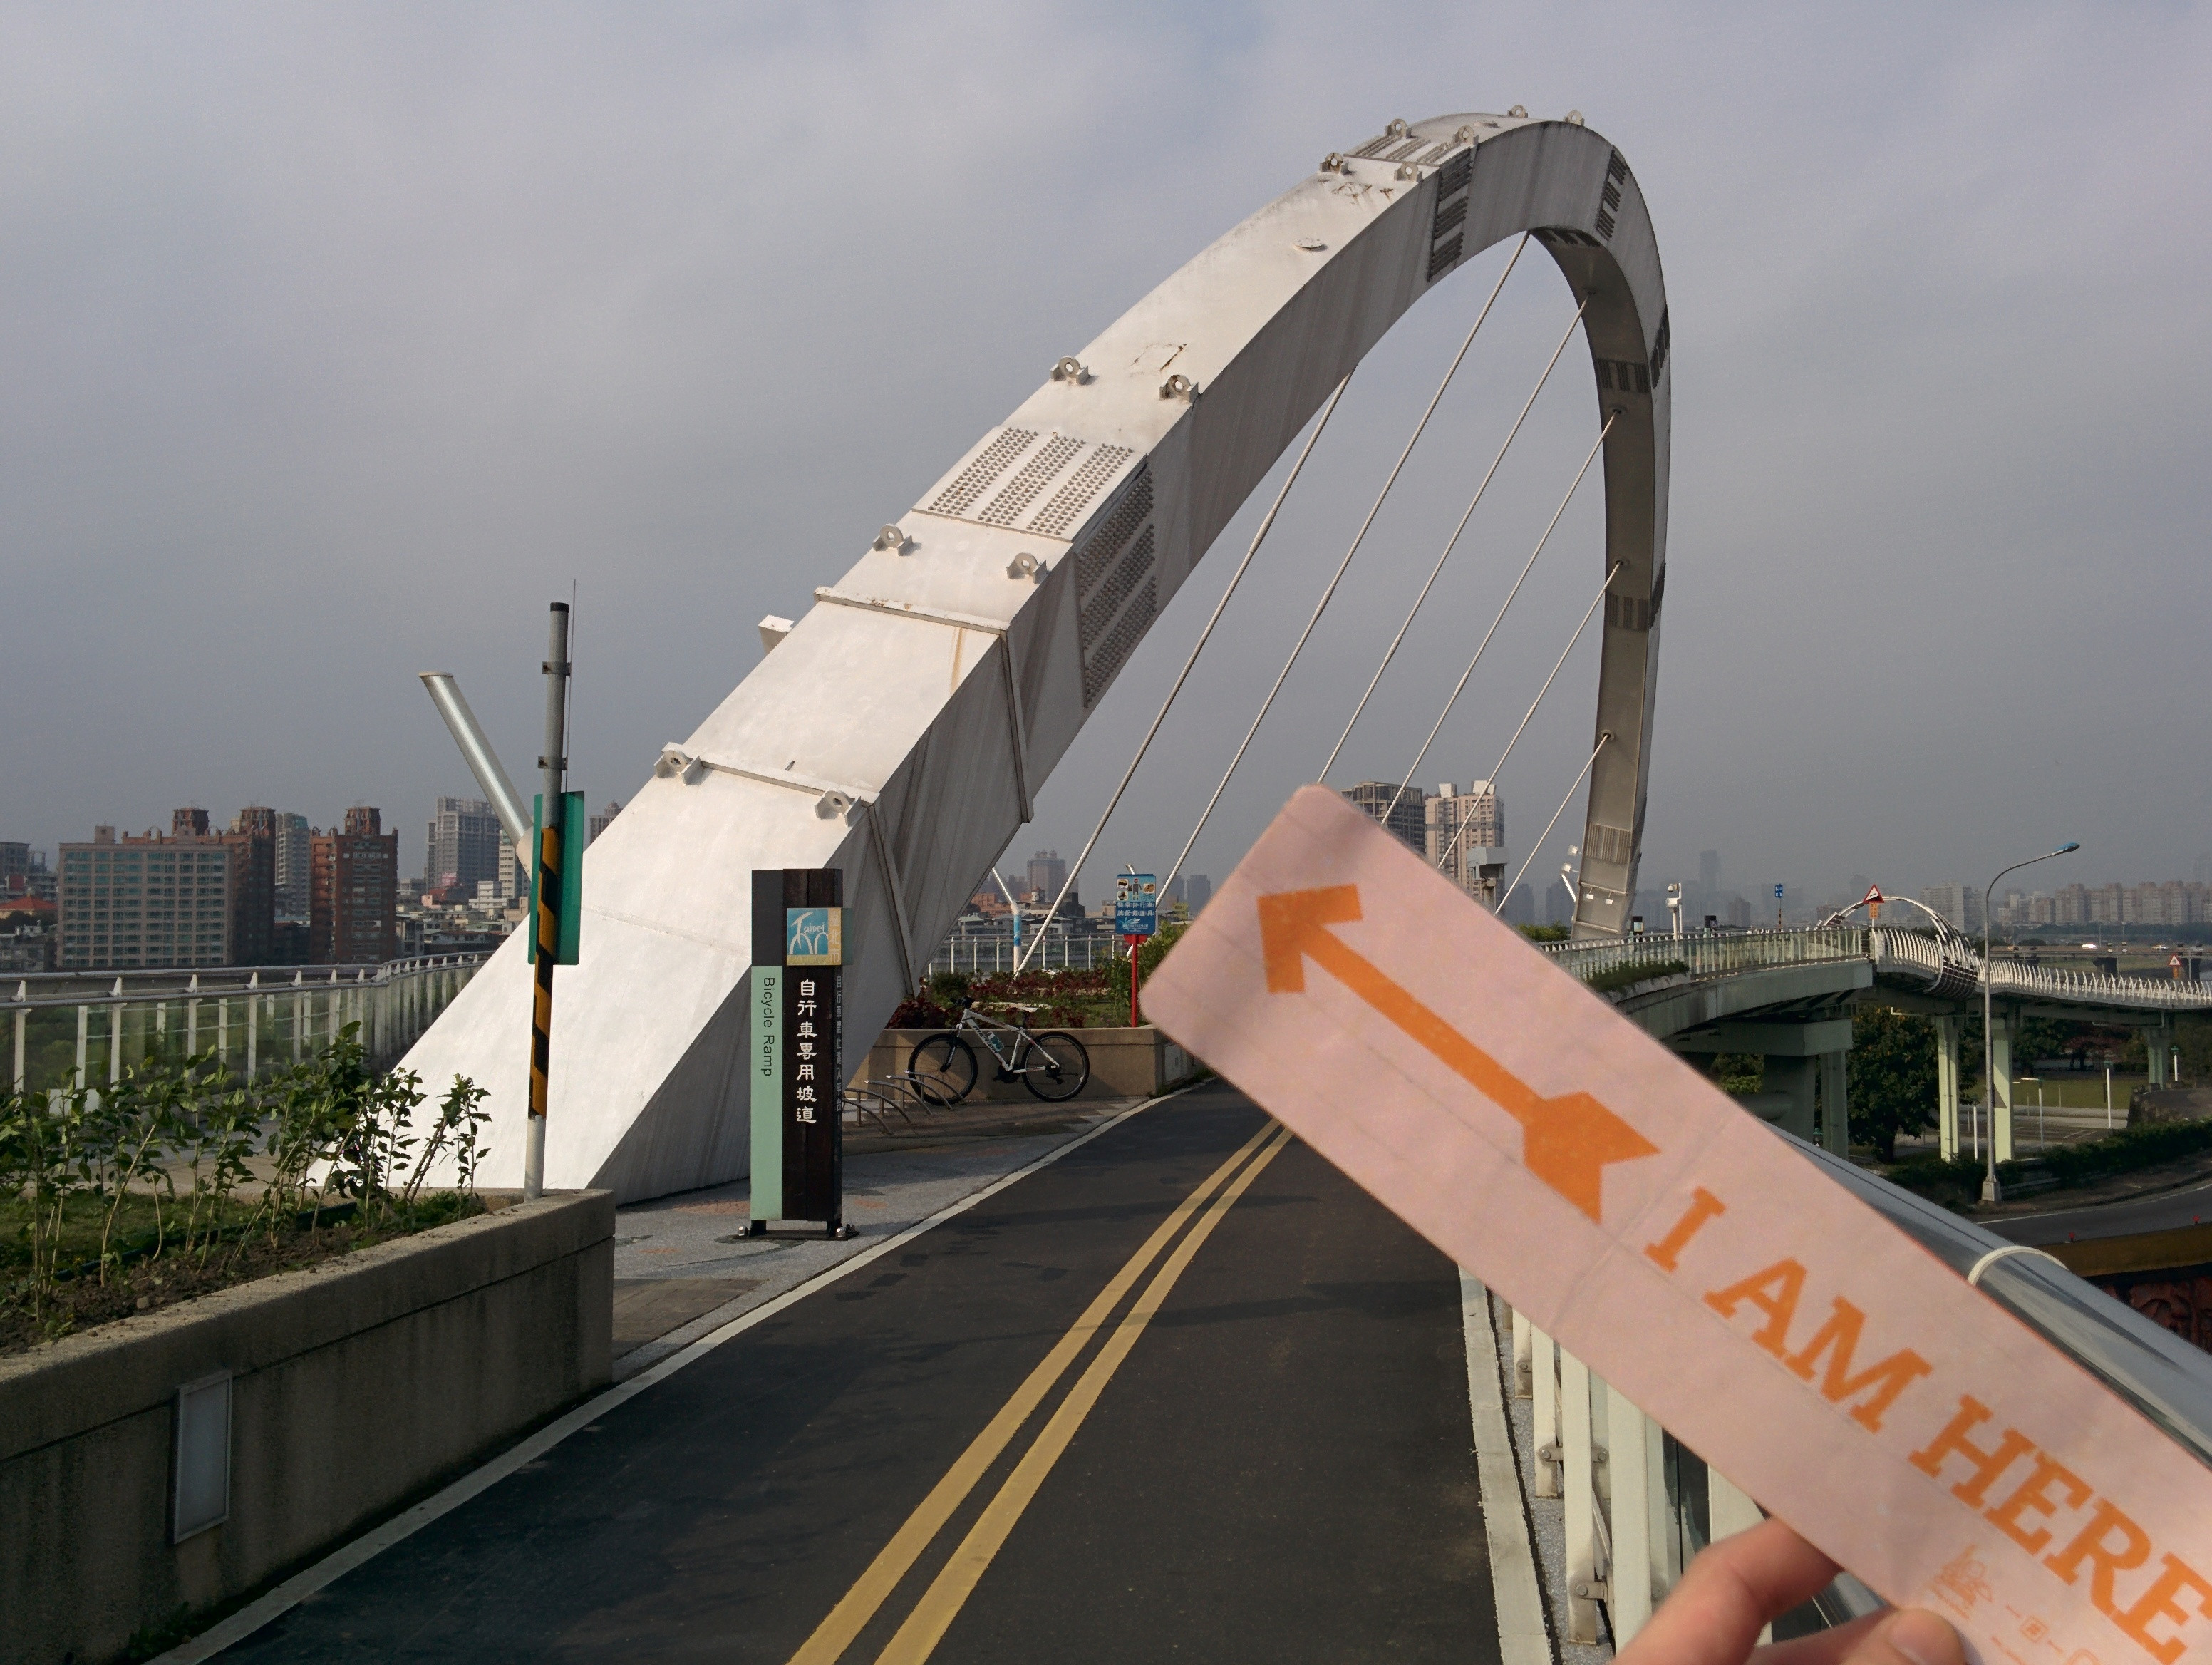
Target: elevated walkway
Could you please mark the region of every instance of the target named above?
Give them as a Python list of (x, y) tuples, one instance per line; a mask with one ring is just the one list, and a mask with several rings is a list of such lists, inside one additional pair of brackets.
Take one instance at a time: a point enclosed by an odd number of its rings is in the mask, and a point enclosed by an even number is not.
[[(1839, 1155), (1847, 1152), (1846, 1083), (1851, 1012), (1857, 1005), (1881, 1005), (1931, 1018), (1938, 1030), (1940, 1146), (1947, 1158), (1960, 1153), (1960, 1048), (1964, 1018), (1982, 1006), (1983, 957), (1963, 938), (1877, 926), (1832, 925), (1788, 929), (1604, 939), (1539, 945), (1567, 970), (1596, 987), (1654, 1037), (1692, 1057), (1744, 1053), (1765, 1058), (1768, 1089), (1747, 1106), (1790, 1132)], [(1999, 1162), (2014, 1156), (2014, 1042), (2022, 1020), (2032, 1018), (2081, 1020), (2144, 1030), (2153, 1088), (2168, 1085), (2173, 1022), (2180, 1016), (2212, 1012), (2212, 988), (2196, 983), (2067, 972), (1996, 957), (1989, 967), (1995, 1099), (1990, 1136)]]

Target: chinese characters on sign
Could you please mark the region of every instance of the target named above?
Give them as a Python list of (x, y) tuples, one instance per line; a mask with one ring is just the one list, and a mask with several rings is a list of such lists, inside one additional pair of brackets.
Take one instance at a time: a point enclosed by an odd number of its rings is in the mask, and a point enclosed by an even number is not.
[(770, 1222), (816, 1225), (842, 1235), (841, 1037), (842, 934), (842, 871), (834, 869), (755, 870), (753, 887), (754, 981), (749, 1058), (751, 1079), (752, 1231), (763, 1231)]

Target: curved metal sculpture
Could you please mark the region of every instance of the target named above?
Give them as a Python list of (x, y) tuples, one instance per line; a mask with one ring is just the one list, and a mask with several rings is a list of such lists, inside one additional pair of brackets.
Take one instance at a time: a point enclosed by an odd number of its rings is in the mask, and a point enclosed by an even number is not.
[[(1611, 734), (1593, 769), (1576, 931), (1617, 934), (1634, 892), (1649, 759), (1664, 556), (1669, 428), (1668, 327), (1656, 243), (1636, 180), (1617, 149), (1578, 121), (1534, 120), (1517, 109), (1405, 124), (1338, 155), (1205, 250), (1052, 374), (860, 557), (641, 790), (589, 852), (584, 868), (584, 960), (561, 981), (547, 1144), (547, 1184), (610, 1187), (626, 1200), (720, 1182), (749, 1171), (744, 1037), (751, 868), (841, 866), (846, 874), (847, 1033), (871, 1037), (925, 971), (929, 956), (996, 856), (1030, 817), (1032, 795), (1212, 541), (1333, 389), (1407, 309), (1485, 246), (1527, 229), (1543, 242), (1586, 310), (1601, 413), (1618, 413), (1605, 449), (1607, 591), (1595, 735)], [(526, 1091), (527, 972), (518, 939), (501, 949), (405, 1060), (433, 1083), (464, 1072), (489, 1088), (495, 1125), (484, 1181), (518, 1183)]]

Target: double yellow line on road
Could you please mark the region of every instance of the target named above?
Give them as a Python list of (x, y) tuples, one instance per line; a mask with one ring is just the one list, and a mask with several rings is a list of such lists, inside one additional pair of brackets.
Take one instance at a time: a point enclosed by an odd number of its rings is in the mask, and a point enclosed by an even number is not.
[[(919, 1665), (928, 1658), (1112, 1377), (1219, 1220), (1291, 1138), (1289, 1131), (1271, 1121), (1179, 1204), (1112, 1279), (945, 1474), (790, 1662), (790, 1665), (836, 1665), (1074, 1362), (1163, 1251), (1176, 1245), (881, 1653), (877, 1665)], [(1174, 1242), (1195, 1214), (1198, 1221), (1178, 1243)]]

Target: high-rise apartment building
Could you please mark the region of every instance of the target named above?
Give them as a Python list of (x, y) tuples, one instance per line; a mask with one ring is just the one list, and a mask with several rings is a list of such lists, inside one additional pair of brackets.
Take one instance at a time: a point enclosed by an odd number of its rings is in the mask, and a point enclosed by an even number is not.
[(587, 847), (599, 837), (619, 813), (623, 806), (618, 800), (611, 800), (600, 811), (587, 816)]
[(464, 896), (474, 896), (478, 882), (499, 878), (499, 844), (501, 830), (497, 817), (486, 801), (440, 796), (428, 827), (424, 883), (431, 888), (458, 889)]
[(1213, 889), (1209, 875), (1194, 873), (1184, 877), (1182, 880), (1185, 898), (1191, 917), (1194, 920), (1210, 901)]
[(1366, 781), (1340, 792), (1345, 799), (1396, 835), (1418, 854), (1425, 848), (1425, 793), (1417, 787), (1376, 781)]
[[(228, 831), (216, 836), (234, 854), (232, 964), (261, 965), (274, 963), (277, 812), (269, 807), (254, 805), (240, 809)], [(204, 824), (204, 812), (191, 811)]]
[(1462, 793), (1452, 782), (1443, 783), (1424, 805), (1425, 849), (1428, 862), (1474, 896), (1490, 902), (1503, 879), (1505, 855), (1501, 801), (1491, 782), (1477, 781)]
[(206, 834), (204, 811), (180, 811), (176, 824), (198, 829), (166, 836), (153, 832), (118, 840), (112, 825), (97, 826), (91, 842), (60, 846), (58, 969), (65, 970), (216, 967), (232, 964), (232, 880), (236, 861), (233, 850)]
[(0, 898), (26, 894), (27, 888), (31, 852), (27, 843), (0, 841)]
[(1918, 899), (1958, 930), (1971, 934), (1979, 933), (1983, 927), (1984, 892), (1975, 886), (1954, 883), (1924, 887)]
[(1698, 859), (1699, 889), (1705, 893), (1717, 893), (1720, 887), (1721, 858), (1717, 850), (1707, 850), (1700, 853)]
[(311, 840), (310, 962), (320, 964), (374, 964), (396, 957), (398, 835), (381, 833), (380, 811), (360, 805), (347, 811), (343, 830), (315, 836)]
[(305, 923), (309, 919), (311, 905), (311, 829), (306, 816), (292, 812), (276, 812), (274, 835), (276, 916), (280, 921)]
[(1057, 897), (1067, 878), (1067, 865), (1056, 850), (1037, 850), (1029, 860), (1026, 872), (1026, 886), (1029, 892), (1040, 894), (1048, 906)]

